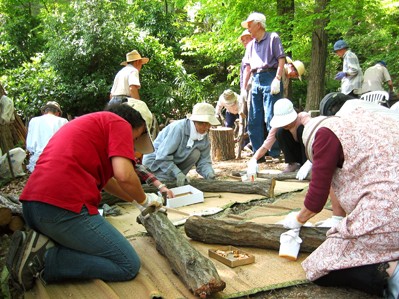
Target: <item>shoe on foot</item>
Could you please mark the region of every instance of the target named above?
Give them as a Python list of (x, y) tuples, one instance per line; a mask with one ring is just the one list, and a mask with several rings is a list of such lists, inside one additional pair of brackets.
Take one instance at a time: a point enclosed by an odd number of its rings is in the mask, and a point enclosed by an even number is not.
[(297, 163), (288, 163), (286, 167), (282, 172), (284, 173), (293, 172), (297, 171), (300, 167), (301, 166)]
[(20, 250), (17, 255), (14, 256), (14, 260), (11, 262), (12, 266), (10, 273), (16, 273), (16, 276), (13, 278), (24, 291), (26, 291), (32, 288), (34, 284), (35, 278), (37, 278), (42, 270), (44, 269), (44, 261), (46, 252), (49, 248), (54, 247), (54, 243), (47, 237), (32, 230), (26, 235), (25, 241), (24, 239)]
[(15, 231), (12, 236), (10, 242), (9, 250), (6, 257), (6, 266), (13, 280), (17, 280), (17, 265), (18, 257), (22, 255), (21, 251), (26, 239), (26, 232), (22, 231)]

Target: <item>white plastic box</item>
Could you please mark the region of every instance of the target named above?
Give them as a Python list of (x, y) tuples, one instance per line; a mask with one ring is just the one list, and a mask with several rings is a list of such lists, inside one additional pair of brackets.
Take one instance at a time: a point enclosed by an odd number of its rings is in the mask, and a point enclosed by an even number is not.
[(183, 206), (185, 206), (202, 202), (204, 202), (204, 197), (203, 192), (189, 185), (178, 187), (169, 189), (174, 193), (175, 197), (173, 198), (168, 198), (167, 200), (166, 207), (175, 208)]

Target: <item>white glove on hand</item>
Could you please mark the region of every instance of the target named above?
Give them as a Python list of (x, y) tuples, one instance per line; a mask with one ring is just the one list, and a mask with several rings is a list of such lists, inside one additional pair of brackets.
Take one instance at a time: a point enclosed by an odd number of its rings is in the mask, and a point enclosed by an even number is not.
[(248, 167), (247, 170), (247, 174), (248, 176), (251, 175), (257, 174), (258, 170), (258, 166), (257, 161), (255, 158), (251, 158), (248, 163), (247, 166)]
[(282, 220), (276, 223), (276, 224), (280, 224), (284, 226), (284, 228), (291, 229), (299, 228), (303, 226), (304, 223), (300, 223), (297, 218), (297, 214), (298, 216), (299, 212), (291, 212)]
[(329, 228), (334, 227), (340, 223), (340, 221), (345, 217), (339, 216), (332, 216), (332, 217), (322, 221), (320, 221), (316, 223), (315, 224), (316, 227), (324, 227)]
[(280, 80), (279, 80), (276, 78), (275, 77), (271, 84), (271, 94), (276, 94), (280, 93)]
[(177, 174), (176, 179), (176, 184), (178, 187), (181, 186), (185, 185), (185, 181), (189, 182), (189, 179), (181, 172)]
[(279, 256), (286, 258), (290, 260), (296, 260), (300, 249), (300, 244), (302, 243), (302, 239), (299, 236), (300, 229), (296, 228), (283, 233), (280, 236), (280, 241)]
[(311, 163), (308, 159), (301, 167), (298, 171), (296, 177), (297, 179), (301, 181), (305, 179), (312, 168), (312, 161)]
[(163, 198), (153, 193), (146, 193), (146, 199), (141, 203), (140, 204), (135, 201), (133, 201), (133, 204), (141, 211), (145, 210), (147, 207), (151, 206), (155, 206), (157, 209), (162, 207), (163, 203)]

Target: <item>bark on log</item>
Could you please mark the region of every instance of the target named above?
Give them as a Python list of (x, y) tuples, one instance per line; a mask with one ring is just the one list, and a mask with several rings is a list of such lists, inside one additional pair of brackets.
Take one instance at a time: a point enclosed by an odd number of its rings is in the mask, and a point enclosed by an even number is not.
[(11, 210), (12, 214), (21, 215), (22, 215), (22, 206), (19, 202), (17, 203), (14, 202), (14, 200), (9, 198), (5, 195), (0, 194), (0, 205), (1, 207), (5, 207)]
[(223, 290), (226, 285), (221, 279), (216, 269), (211, 261), (205, 257), (190, 245), (189, 241), (178, 231), (164, 213), (160, 212), (151, 212), (146, 219), (140, 214), (136, 220), (143, 225), (156, 242), (157, 250), (166, 257), (171, 265), (173, 270), (194, 295), (204, 298), (212, 294)]
[[(277, 181), (292, 180), (297, 180), (296, 178), (297, 172), (291, 172), (289, 173), (279, 173), (275, 174), (261, 173), (257, 173), (257, 177), (260, 178), (271, 179), (273, 178), (277, 180)], [(232, 176), (236, 177), (240, 177), (245, 174), (247, 173), (244, 171), (239, 172), (235, 171), (236, 172), (232, 172)], [(309, 172), (309, 173), (305, 179), (306, 180), (310, 180), (311, 178), (311, 172)]]
[[(269, 198), (274, 197), (275, 179), (266, 180), (251, 182), (246, 182), (228, 181), (216, 180), (194, 179), (190, 181), (190, 185), (204, 192), (227, 192), (231, 193), (252, 194), (257, 194), (262, 195)], [(149, 186), (143, 186), (144, 192), (158, 192), (157, 188)], [(176, 182), (163, 182), (170, 188), (176, 187)]]
[[(273, 224), (258, 224), (250, 222), (220, 220), (201, 217), (193, 216), (188, 218), (184, 226), (185, 231), (187, 236), (194, 240), (210, 244), (216, 244), (240, 246), (253, 247), (267, 249), (279, 250), (280, 243), (280, 235), (288, 230), (279, 225)], [(313, 252), (326, 238), (327, 228), (302, 227), (300, 231), (300, 236), (303, 241), (300, 250), (302, 252)]]
[(234, 150), (235, 146), (234, 137), (234, 133), (232, 128), (224, 127), (216, 127), (211, 129), (209, 134), (211, 145), (211, 156), (213, 161), (220, 161), (231, 160), (235, 159), (235, 154)]

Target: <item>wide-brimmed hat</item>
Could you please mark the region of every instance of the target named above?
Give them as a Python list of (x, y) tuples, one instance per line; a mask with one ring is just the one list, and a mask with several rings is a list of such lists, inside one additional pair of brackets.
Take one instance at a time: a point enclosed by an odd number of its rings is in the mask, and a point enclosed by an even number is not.
[(248, 22), (249, 22), (253, 21), (261, 23), (263, 28), (267, 27), (266, 26), (266, 18), (264, 14), (256, 12), (252, 12), (245, 21), (241, 22), (241, 26), (245, 28), (248, 28)]
[(127, 65), (128, 62), (130, 62), (138, 60), (142, 60), (142, 64), (145, 64), (149, 62), (149, 58), (143, 57), (141, 57), (141, 56), (137, 50), (134, 50), (126, 54), (126, 61), (122, 62), (121, 65)]
[(214, 126), (219, 125), (221, 124), (215, 116), (215, 110), (213, 106), (207, 103), (196, 103), (193, 108), (192, 113), (188, 118), (193, 121), (206, 122), (207, 122)]
[(147, 132), (135, 140), (135, 150), (143, 154), (148, 154), (154, 152), (153, 142), (150, 135), (150, 131), (153, 119), (153, 116), (146, 103), (140, 100), (132, 98), (128, 98), (128, 102), (123, 103), (128, 105), (140, 113), (141, 117), (143, 118), (146, 123)]
[(304, 63), (298, 60), (294, 61), (293, 62), (291, 58), (287, 56), (286, 59), (287, 63), (292, 64), (295, 68), (297, 70), (298, 76), (299, 79), (302, 80), (301, 77), (305, 72), (305, 68)]
[(58, 102), (54, 101), (48, 101), (46, 104), (41, 107), (41, 112), (44, 113), (46, 109), (50, 107), (53, 108), (57, 109), (60, 113), (61, 115), (62, 113), (61, 107)]
[(220, 100), (224, 103), (225, 106), (231, 106), (235, 104), (238, 100), (238, 94), (233, 91), (229, 89), (228, 89), (223, 92), (224, 93), (220, 96)]
[(285, 126), (293, 122), (297, 117), (297, 113), (294, 109), (293, 104), (289, 99), (283, 98), (284, 99), (277, 100), (277, 101), (274, 105), (273, 110), (274, 108), (274, 115), (270, 123), (271, 127), (276, 128), (284, 127)]

